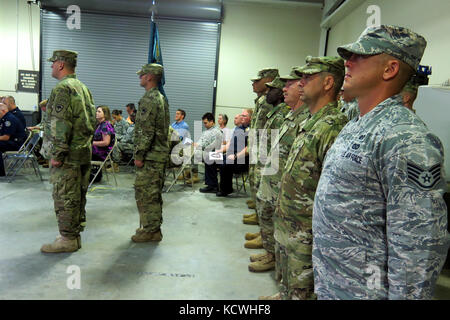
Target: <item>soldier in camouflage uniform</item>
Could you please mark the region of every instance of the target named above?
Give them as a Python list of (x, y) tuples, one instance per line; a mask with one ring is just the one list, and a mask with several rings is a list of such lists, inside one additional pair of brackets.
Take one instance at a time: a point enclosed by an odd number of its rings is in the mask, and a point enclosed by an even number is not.
[[(272, 139), (275, 140), (279, 129), (290, 109), (284, 101), (283, 90), (285, 82), (278, 77), (265, 85), (269, 88), (267, 95), (267, 102), (275, 106), (266, 116), (266, 122), (263, 129), (259, 134), (259, 158), (256, 170), (260, 173), (262, 168), (258, 168), (267, 162), (268, 157), (270, 156), (271, 144)], [(263, 247), (273, 254), (273, 230), (272, 215), (270, 210), (257, 196), (256, 201), (256, 208), (261, 232), (255, 233), (247, 233), (245, 236), (246, 240), (249, 240), (244, 247), (259, 248)], [(250, 259), (252, 262), (249, 266), (249, 270), (253, 272), (260, 272), (272, 270), (274, 267), (274, 263), (271, 259), (269, 263), (264, 263), (264, 258), (268, 252), (261, 254), (251, 255)]]
[(303, 123), (293, 143), (283, 171), (280, 190), (276, 209), (273, 218), (276, 256), (281, 259), (278, 263), (281, 268), (280, 294), (282, 299), (315, 299), (314, 290), (312, 260), (312, 216), (315, 191), (321, 173), (323, 161), (328, 150), (341, 130), (347, 122), (346, 116), (340, 112), (337, 103), (337, 95), (344, 79), (344, 62), (342, 58), (334, 57), (315, 57), (307, 56), (306, 65), (299, 70), (303, 75), (301, 82), (301, 98), (308, 106), (310, 113)]
[[(113, 159), (115, 162), (119, 162), (123, 160), (128, 161), (132, 157), (134, 150), (134, 133), (135, 123), (132, 121), (135, 121), (135, 112), (130, 115), (131, 124), (125, 121), (127, 126), (126, 131), (120, 138), (117, 143), (117, 147), (113, 151)], [(129, 156), (127, 160), (126, 156)]]
[[(251, 256), (250, 260), (255, 263), (248, 267), (253, 271), (260, 270), (271, 270), (275, 266), (277, 272), (277, 270), (274, 244), (272, 215), (275, 209), (280, 186), (280, 182), (284, 167), (287, 158), (293, 142), (298, 132), (300, 125), (309, 114), (309, 110), (300, 98), (300, 85), (301, 74), (298, 67), (293, 67), (290, 75), (280, 78), (287, 83), (283, 89), (284, 97), (284, 101), (291, 109), (284, 118), (280, 127), (280, 119), (274, 120), (274, 125), (279, 127), (278, 135), (275, 140), (271, 142), (271, 147), (268, 159), (261, 173), (261, 179), (259, 188), (257, 193), (258, 205), (258, 213), (261, 218), (261, 239), (266, 253)], [(279, 275), (275, 277), (279, 280)]]
[(53, 194), (54, 204), (60, 235), (52, 244), (43, 245), (40, 251), (49, 253), (66, 252), (72, 252), (81, 248), (80, 232), (84, 229), (86, 220), (85, 211), (87, 187), (89, 182), (92, 141), (96, 122), (96, 111), (91, 92), (82, 82), (78, 80), (74, 72), (77, 62), (77, 52), (64, 50), (53, 51), (53, 56), (47, 60), (52, 62), (52, 76), (60, 81), (53, 89), (48, 100), (47, 109), (47, 122), (44, 126), (44, 145), (50, 146), (49, 155), (51, 167), (50, 175), (50, 181), (53, 185)]
[(444, 157), (442, 143), (415, 114), (403, 106), (400, 92), (417, 68), (426, 46), (426, 41), (422, 36), (402, 27), (383, 25), (367, 28), (355, 43), (339, 47), (337, 53), (346, 60), (345, 91), (359, 100), (360, 117), (350, 121), (342, 130), (327, 154), (316, 193), (313, 212), (313, 262), (315, 289), (318, 299), (432, 299), (436, 281), (444, 263), (449, 245), (447, 226), (447, 210), (443, 197), (446, 188), (443, 161)]
[[(263, 128), (266, 120), (266, 116), (269, 111), (272, 110), (273, 106), (266, 102), (266, 96), (268, 89), (265, 84), (274, 80), (278, 75), (279, 77), (278, 69), (271, 68), (267, 68), (259, 71), (256, 78), (251, 79), (252, 83), (253, 91), (257, 94), (257, 98), (255, 100), (255, 105), (250, 125), (250, 129), (251, 129), (249, 137), (249, 147), (250, 159), (254, 159), (253, 161), (257, 159), (257, 130)], [(255, 175), (255, 164), (249, 164), (249, 181), (251, 192), (251, 200), (248, 208), (255, 209), (257, 186), (254, 184), (259, 183)], [(246, 219), (244, 217), (244, 224)]]
[(165, 169), (168, 163), (169, 157), (169, 108), (166, 98), (158, 91), (158, 86), (163, 73), (163, 66), (155, 63), (145, 65), (137, 73), (140, 78), (140, 85), (145, 88), (146, 92), (139, 102), (138, 111), (135, 124), (134, 137), (135, 148), (134, 151), (134, 160), (136, 167), (135, 196), (140, 218), (140, 227), (136, 230), (136, 234), (132, 236), (132, 241), (137, 242), (162, 241), (162, 234), (160, 228), (163, 220), (162, 215), (162, 192), (165, 176)]

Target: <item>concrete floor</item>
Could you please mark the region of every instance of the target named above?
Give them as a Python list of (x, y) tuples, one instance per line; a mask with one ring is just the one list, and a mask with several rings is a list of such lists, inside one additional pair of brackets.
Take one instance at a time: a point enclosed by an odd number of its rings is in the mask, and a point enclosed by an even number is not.
[[(121, 167), (118, 177), (119, 188), (109, 185), (105, 178), (88, 195), (87, 208), (87, 226), (82, 235), (82, 249), (75, 253), (43, 254), (39, 250), (42, 244), (52, 242), (58, 233), (51, 196), (52, 187), (48, 182), (48, 169), (42, 169), (45, 181), (41, 183), (29, 168), (12, 183), (0, 181), (0, 299), (177, 299), (199, 300), (256, 299), (261, 295), (269, 295), (278, 291), (273, 272), (255, 274), (248, 271), (249, 255), (263, 251), (243, 248), (245, 232), (258, 232), (258, 226), (242, 225), (242, 214), (251, 212), (246, 206), (247, 195), (243, 193), (226, 198), (218, 198), (213, 194), (202, 194), (197, 190), (204, 184), (196, 184), (195, 190), (177, 183), (169, 193), (163, 193), (163, 241), (157, 244), (148, 243), (134, 244), (130, 239), (139, 223), (132, 185), (134, 176), (130, 168)], [(450, 299), (450, 270), (445, 270), (440, 277), (436, 291), (436, 299)], [(81, 273), (81, 289), (69, 289), (66, 284), (74, 275), (67, 270), (71, 266), (78, 266)]]

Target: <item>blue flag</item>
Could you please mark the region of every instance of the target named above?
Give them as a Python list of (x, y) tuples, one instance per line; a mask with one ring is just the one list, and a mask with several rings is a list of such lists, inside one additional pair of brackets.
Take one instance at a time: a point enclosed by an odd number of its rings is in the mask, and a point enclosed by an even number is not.
[[(150, 35), (149, 50), (148, 63), (157, 63), (163, 66), (163, 62), (161, 49), (160, 45), (158, 28), (155, 22), (151, 20)], [(163, 87), (165, 83), (165, 72), (164, 72), (159, 85), (159, 91), (167, 98)]]

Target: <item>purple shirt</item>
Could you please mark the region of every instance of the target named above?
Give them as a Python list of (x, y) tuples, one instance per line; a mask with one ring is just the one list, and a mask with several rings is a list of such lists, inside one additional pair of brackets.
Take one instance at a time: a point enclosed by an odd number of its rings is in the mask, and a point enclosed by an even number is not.
[(102, 141), (103, 139), (103, 135), (110, 135), (111, 137), (110, 143), (109, 145), (105, 147), (95, 146), (92, 147), (92, 151), (93, 155), (97, 155), (99, 157), (103, 160), (107, 157), (108, 153), (110, 152), (114, 145), (115, 139), (115, 132), (113, 127), (110, 123), (110, 122), (106, 120), (97, 125), (94, 135), (93, 141)]

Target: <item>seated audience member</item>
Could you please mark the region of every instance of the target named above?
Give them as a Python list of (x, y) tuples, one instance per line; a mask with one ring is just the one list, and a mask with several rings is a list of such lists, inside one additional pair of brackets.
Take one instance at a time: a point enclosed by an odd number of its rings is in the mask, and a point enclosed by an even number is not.
[[(219, 128), (215, 125), (213, 113), (205, 113), (202, 118), (202, 121), (206, 129), (202, 134), (198, 142), (194, 143), (193, 145), (195, 149), (194, 154), (196, 163), (203, 160), (205, 163), (205, 183), (207, 187), (199, 189), (201, 193), (218, 193), (217, 166), (216, 161), (209, 159), (209, 153), (217, 150), (221, 148), (222, 140), (222, 133)], [(192, 176), (197, 175), (197, 170), (193, 170)]]
[(134, 104), (135, 103), (130, 103), (126, 105), (126, 110), (129, 116), (128, 117), (126, 120), (129, 124), (133, 123), (131, 117), (132, 114), (137, 112), (136, 108)]
[(226, 145), (229, 141), (232, 135), (233, 130), (229, 128), (226, 127), (228, 122), (228, 118), (226, 114), (219, 114), (218, 119), (218, 123), (219, 127), (223, 134), (223, 140), (222, 144)]
[(180, 109), (179, 108), (176, 112), (175, 117), (175, 122), (172, 123), (171, 126), (174, 129), (179, 133), (181, 141), (184, 137), (189, 137), (189, 128), (188, 124), (184, 121), (186, 114), (184, 110)]
[(216, 196), (224, 197), (233, 192), (232, 185), (233, 173), (240, 173), (248, 171), (249, 167), (248, 138), (248, 134), (252, 110), (250, 109), (244, 109), (241, 115), (241, 125), (235, 128), (232, 136), (229, 142), (221, 151), (225, 152), (223, 158), (223, 162), (220, 166), (220, 191), (216, 193)]
[[(97, 125), (96, 129), (94, 133), (92, 151), (92, 161), (104, 161), (114, 145), (115, 139), (115, 132), (113, 127), (110, 122), (111, 120), (110, 109), (106, 106), (98, 106), (96, 113)], [(91, 180), (94, 176), (99, 167), (95, 166), (92, 166), (91, 173)], [(94, 182), (100, 182), (102, 175), (101, 170)]]
[(122, 116), (122, 111), (120, 110), (113, 110), (112, 113), (112, 117), (114, 121), (113, 125), (114, 127), (115, 134), (117, 141), (121, 141), (122, 138), (126, 133), (129, 124)]
[(3, 161), (3, 152), (10, 151), (15, 151), (19, 150), (25, 139), (26, 135), (24, 128), (22, 124), (12, 113), (8, 111), (8, 107), (4, 104), (0, 102), (0, 176), (5, 176), (4, 164)]
[(128, 127), (125, 134), (122, 136), (121, 140), (117, 142), (117, 146), (113, 152), (114, 169), (117, 173), (118, 170), (118, 166), (116, 164), (122, 161), (127, 162), (132, 158), (134, 150), (134, 130), (135, 124), (134, 124), (136, 116), (136, 112), (130, 116), (132, 123)]
[(15, 100), (14, 97), (10, 96), (6, 96), (3, 98), (3, 102), (6, 106), (7, 105), (9, 112), (12, 114), (22, 123), (24, 129), (26, 126), (26, 121), (24, 116), (20, 109), (16, 106)]

